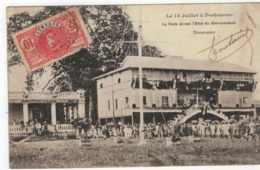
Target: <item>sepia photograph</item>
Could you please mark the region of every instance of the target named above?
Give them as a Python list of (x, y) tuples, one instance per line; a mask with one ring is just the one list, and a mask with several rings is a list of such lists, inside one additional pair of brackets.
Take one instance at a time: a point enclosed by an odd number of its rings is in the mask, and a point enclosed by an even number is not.
[(225, 3), (220, 4), (109, 5), (49, 6), (10, 6), (6, 8), (8, 83), (8, 111), (9, 167), (13, 169), (52, 168), (87, 168), (197, 166), (234, 165), (260, 165), (260, 88), (258, 82), (260, 78), (260, 44), (260, 3)]

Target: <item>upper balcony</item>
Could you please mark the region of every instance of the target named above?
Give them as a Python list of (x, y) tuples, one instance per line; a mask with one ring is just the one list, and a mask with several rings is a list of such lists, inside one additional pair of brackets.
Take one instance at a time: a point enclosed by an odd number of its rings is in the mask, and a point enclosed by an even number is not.
[[(151, 107), (144, 106), (143, 109), (144, 112), (177, 112), (181, 113), (181, 112), (189, 110), (195, 106), (188, 106), (178, 105), (171, 107), (167, 105), (168, 106), (155, 107), (157, 106)], [(235, 111), (244, 112), (249, 112), (254, 110), (254, 105), (248, 106), (244, 107), (246, 106), (238, 107), (240, 106), (232, 107), (219, 107), (216, 105), (212, 105), (209, 107), (213, 110), (225, 112), (231, 112)], [(128, 107), (128, 109), (132, 109), (133, 111), (137, 111), (137, 113), (140, 109), (140, 107)], [(197, 108), (197, 109), (202, 110), (202, 105), (198, 105)]]
[(55, 100), (75, 100), (84, 99), (84, 92), (80, 91), (76, 92), (61, 92), (57, 93), (45, 92), (9, 92), (8, 94), (9, 102), (15, 101), (28, 100)]

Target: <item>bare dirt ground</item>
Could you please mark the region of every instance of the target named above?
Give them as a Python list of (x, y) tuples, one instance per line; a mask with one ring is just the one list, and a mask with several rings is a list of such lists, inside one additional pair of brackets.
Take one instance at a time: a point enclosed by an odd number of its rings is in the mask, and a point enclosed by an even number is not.
[(122, 144), (118, 144), (112, 139), (97, 139), (91, 140), (91, 146), (81, 146), (81, 140), (66, 140), (48, 141), (10, 143), (10, 168), (65, 168), (110, 167), (118, 167), (161, 166), (180, 166), (203, 165), (230, 165), (253, 164), (260, 164), (260, 141), (247, 141), (240, 139), (205, 138), (200, 142), (189, 142), (186, 138), (182, 138), (181, 143), (167, 147), (164, 139), (160, 139), (147, 140), (146, 145), (139, 146), (137, 140), (131, 139)]

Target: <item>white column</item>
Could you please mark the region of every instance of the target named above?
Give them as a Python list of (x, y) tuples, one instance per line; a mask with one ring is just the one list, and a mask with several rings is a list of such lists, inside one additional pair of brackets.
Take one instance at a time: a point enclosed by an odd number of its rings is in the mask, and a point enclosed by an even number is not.
[(73, 116), (73, 112), (71, 104), (68, 108), (69, 110), (68, 109), (69, 114), (69, 118), (71, 118)]
[(65, 122), (65, 123), (69, 123), (66, 121), (68, 121), (67, 110), (67, 106), (64, 102), (63, 104), (63, 111)]
[(89, 120), (93, 119), (92, 118), (92, 110), (93, 112), (92, 105), (92, 96), (90, 94), (89, 99), (89, 113), (88, 117), (89, 115)]
[(63, 105), (63, 112), (64, 116), (67, 116), (66, 111), (66, 106), (64, 102)]
[(23, 120), (26, 125), (26, 121), (27, 123), (29, 119), (28, 108), (28, 103), (23, 103)]
[(241, 106), (239, 102), (239, 96), (237, 91), (236, 94), (236, 104), (239, 104), (240, 108)]
[(157, 95), (158, 105), (157, 107), (161, 107), (162, 106), (162, 102), (160, 94), (158, 97)]
[[(137, 90), (133, 89), (132, 92), (132, 104), (136, 104), (136, 93), (135, 95), (136, 92), (135, 91)], [(131, 105), (130, 107), (132, 107)]]
[(78, 116), (77, 106), (73, 105), (73, 112), (74, 118), (77, 118)]
[[(156, 91), (154, 88), (152, 91), (152, 104), (155, 104), (156, 106), (156, 93), (155, 95)], [(158, 107), (157, 105), (156, 107)]]
[(85, 100), (79, 100), (78, 105), (78, 114), (80, 118), (86, 117), (85, 116)]
[(51, 122), (52, 124), (56, 124), (57, 120), (56, 119), (56, 104), (57, 103), (53, 102), (51, 104)]

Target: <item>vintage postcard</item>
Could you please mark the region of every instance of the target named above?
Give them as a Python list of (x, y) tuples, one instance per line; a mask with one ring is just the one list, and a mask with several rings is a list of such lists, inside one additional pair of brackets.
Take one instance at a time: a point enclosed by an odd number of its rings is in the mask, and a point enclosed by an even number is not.
[(131, 167), (221, 165), (260, 165), (260, 90), (259, 86), (260, 60), (260, 3), (228, 3), (220, 4), (118, 5), (64, 6), (7, 7), (8, 60), (9, 146), (10, 168), (82, 168), (105, 167)]

